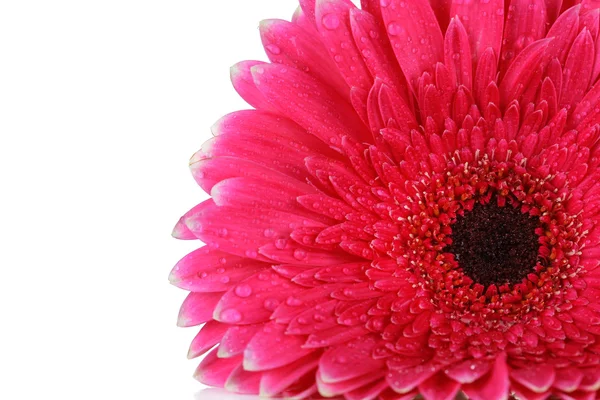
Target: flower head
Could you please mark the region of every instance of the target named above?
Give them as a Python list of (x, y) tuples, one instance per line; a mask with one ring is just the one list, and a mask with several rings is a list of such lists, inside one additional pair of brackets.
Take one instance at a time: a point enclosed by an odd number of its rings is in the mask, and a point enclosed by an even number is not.
[(546, 0), (363, 0), (361, 10), (347, 0), (303, 0), (292, 21), (269, 20), (261, 23), (260, 32), (270, 63), (245, 60), (232, 68), (232, 81), (239, 94), (256, 109), (227, 114), (213, 128), (214, 135), (190, 161), (195, 179), (212, 197), (185, 214), (175, 228), (176, 238), (202, 240), (207, 245), (181, 259), (171, 274), (172, 283), (191, 291), (180, 312), (181, 326), (205, 324), (191, 346), (191, 358), (213, 349), (200, 364), (196, 376), (202, 382), (240, 392), (294, 398), (342, 396), (349, 400), (408, 399), (420, 394), (427, 400), (449, 400), (461, 391), (471, 399), (500, 400), (513, 394), (522, 399), (594, 399), (600, 388), (600, 124), (600, 1)]

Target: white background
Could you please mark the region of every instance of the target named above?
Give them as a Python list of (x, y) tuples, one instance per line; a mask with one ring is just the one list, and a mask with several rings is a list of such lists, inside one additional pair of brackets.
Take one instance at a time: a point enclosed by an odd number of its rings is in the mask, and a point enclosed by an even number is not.
[(241, 398), (206, 389), (190, 377), (198, 362), (186, 360), (187, 348), (197, 329), (175, 327), (178, 308), (186, 293), (168, 284), (167, 277), (172, 265), (199, 244), (173, 240), (169, 234), (179, 216), (206, 197), (188, 173), (187, 160), (209, 136), (209, 128), (222, 114), (247, 107), (236, 95), (229, 82), (229, 67), (242, 59), (266, 59), (259, 40), (258, 23), (263, 18), (290, 18), (297, 4), (294, 0), (235, 0), (223, 1), (187, 0), (100, 0), (47, 1), (0, 0), (0, 281), (0, 398), (9, 400), (66, 399), (116, 399), (221, 400)]

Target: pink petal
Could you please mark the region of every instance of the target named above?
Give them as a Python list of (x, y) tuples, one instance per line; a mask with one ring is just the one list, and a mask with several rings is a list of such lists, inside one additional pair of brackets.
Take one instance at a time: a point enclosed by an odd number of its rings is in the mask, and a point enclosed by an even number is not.
[(194, 373), (194, 377), (204, 385), (223, 388), (227, 379), (236, 368), (242, 364), (242, 357), (240, 356), (232, 358), (227, 358), (223, 359), (217, 357), (218, 349), (215, 349), (207, 355), (202, 361)]
[(185, 224), (183, 216), (177, 223), (174, 228), (172, 234), (173, 237), (177, 239), (184, 240), (196, 240), (197, 238), (189, 229)]
[(363, 386), (357, 389), (348, 392), (344, 394), (347, 400), (375, 400), (381, 392), (383, 392), (388, 386), (386, 379), (380, 379), (380, 380)]
[(418, 78), (425, 72), (432, 73), (434, 64), (443, 60), (443, 37), (438, 22), (428, 1), (411, 1), (389, 0), (381, 3), (382, 15), (386, 25), (389, 38), (399, 63), (408, 81), (416, 88)]
[(454, 400), (460, 388), (461, 384), (447, 377), (447, 376), (440, 372), (425, 381), (419, 385), (419, 391), (425, 400)]
[(179, 261), (173, 269), (169, 278), (171, 283), (183, 289), (196, 292), (220, 292), (228, 290), (234, 284), (239, 282), (262, 269), (268, 268), (268, 264), (264, 264), (259, 262), (215, 250), (206, 246), (192, 252)]
[(301, 348), (305, 340), (302, 336), (288, 335), (284, 334), (288, 326), (274, 322), (270, 322), (255, 334), (244, 351), (244, 368), (249, 371), (262, 371), (282, 367), (308, 355), (314, 351)]
[(188, 354), (189, 359), (195, 358), (203, 354), (219, 343), (228, 328), (228, 325), (215, 321), (208, 321), (201, 329), (192, 342), (189, 349)]
[(548, 392), (537, 393), (518, 383), (514, 382), (511, 385), (511, 391), (515, 393), (515, 395), (518, 399), (535, 400), (548, 400)]
[(504, 23), (504, 0), (493, 0), (485, 1), (479, 0), (467, 2), (453, 0), (449, 16), (458, 16), (465, 27), (467, 33), (471, 44), (471, 51), (475, 66), (484, 51), (489, 48), (493, 49), (494, 54), (498, 57), (500, 53), (503, 35)]
[(286, 212), (292, 214), (326, 222), (330, 221), (328, 219), (310, 212), (300, 205), (296, 200), (296, 198), (303, 195), (312, 194), (316, 192), (315, 188), (292, 178), (285, 176), (280, 176), (278, 180), (268, 180), (253, 178), (231, 178), (220, 182), (212, 188), (211, 195), (215, 203), (219, 206), (242, 207), (261, 207), (274, 209)]
[(277, 238), (287, 237), (296, 227), (307, 226), (322, 226), (322, 224), (294, 215), (271, 209), (219, 207), (215, 205), (211, 199), (202, 203), (187, 214), (185, 222), (192, 232), (202, 241), (227, 253), (263, 261), (267, 259), (259, 254), (259, 248), (267, 244), (276, 242)]
[(451, 6), (453, 1), (451, 0), (428, 0), (431, 4), (433, 10), (437, 18), (442, 31), (445, 31), (447, 28), (449, 23)]
[(264, 96), (257, 88), (250, 71), (253, 66), (262, 65), (266, 65), (266, 63), (259, 61), (242, 61), (231, 67), (230, 72), (231, 81), (235, 89), (238, 93), (248, 104), (257, 109), (268, 111), (275, 111), (273, 107), (267, 102)]
[(484, 100), (486, 91), (491, 83), (496, 83), (497, 67), (497, 57), (494, 53), (493, 49), (489, 46), (481, 55), (478, 63), (474, 80), (474, 84), (473, 93), (481, 108), (484, 109), (489, 105)]
[(332, 346), (346, 342), (357, 338), (368, 333), (366, 328), (359, 326), (352, 327), (340, 326), (335, 327), (312, 334), (308, 337), (304, 347), (309, 348), (319, 348)]
[(361, 53), (357, 48), (352, 38), (349, 15), (351, 9), (355, 8), (351, 1), (347, 0), (317, 0), (316, 5), (316, 24), (322, 40), (330, 55), (349, 87), (356, 87), (367, 90), (371, 87), (373, 80), (367, 68), (362, 59)]
[(472, 90), (472, 73), (473, 69), (469, 38), (463, 25), (459, 18), (452, 18), (445, 36), (444, 53), (444, 62), (447, 67), (452, 78), (459, 85), (465, 86), (468, 90)]
[(567, 109), (577, 106), (585, 94), (589, 86), (591, 77), (594, 58), (595, 46), (594, 42), (589, 32), (584, 28), (575, 40), (569, 52), (564, 68), (562, 94), (559, 105), (560, 108), (567, 107)]
[(508, 14), (506, 20), (502, 50), (500, 60), (500, 68), (501, 74), (505, 72), (523, 49), (540, 39), (544, 37), (546, 33), (547, 19), (545, 0), (512, 0), (508, 9)]
[(583, 378), (583, 374), (580, 369), (574, 368), (567, 368), (565, 369), (558, 370), (555, 379), (553, 383), (553, 387), (560, 390), (564, 392), (572, 392), (578, 389)]
[(198, 184), (205, 192), (210, 193), (214, 185), (226, 179), (234, 177), (254, 177), (258, 176), (276, 178), (282, 175), (281, 173), (264, 166), (258, 164), (252, 161), (228, 156), (205, 159), (199, 152), (190, 161), (190, 168), (194, 178)]
[(285, 245), (281, 246), (277, 244), (266, 244), (259, 249), (260, 254), (275, 262), (286, 264), (295, 264), (311, 266), (324, 266), (350, 262), (355, 261), (355, 258), (342, 252), (334, 252), (325, 250), (313, 249), (302, 246), (288, 241)]
[(546, 53), (549, 58), (557, 58), (560, 64), (564, 64), (571, 45), (575, 39), (579, 32), (579, 13), (580, 7), (576, 6), (569, 9), (559, 16), (556, 22), (551, 26), (547, 36), (549, 38), (554, 38), (554, 40), (548, 44), (548, 48), (546, 49)]
[(509, 390), (509, 385), (508, 368), (506, 364), (506, 354), (503, 353), (497, 356), (491, 371), (485, 376), (471, 384), (463, 386), (463, 390), (468, 397), (473, 400), (503, 400), (507, 398)]
[(396, 392), (400, 394), (409, 393), (418, 386), (431, 377), (439, 370), (439, 367), (432, 364), (421, 364), (416, 366), (400, 369), (390, 369), (390, 370), (387, 376), (387, 380), (391, 388)]
[(347, 96), (350, 89), (340, 74), (336, 66), (332, 61), (322, 42), (296, 24), (281, 20), (265, 20), (260, 23), (260, 31), (263, 44), (270, 60), (274, 63), (283, 64), (307, 72), (323, 82), (335, 88), (337, 92), (343, 96)]
[(331, 383), (350, 380), (361, 376), (367, 374), (372, 371), (378, 371), (384, 367), (384, 361), (380, 359), (373, 359), (372, 354), (374, 348), (379, 342), (374, 334), (362, 337), (350, 342), (331, 347), (325, 352), (321, 358), (319, 365), (319, 371), (321, 378), (324, 382)]
[(213, 311), (223, 295), (223, 292), (215, 293), (195, 293), (191, 292), (185, 299), (180, 309), (178, 318), (177, 325), (181, 327), (187, 327), (199, 325), (211, 320), (212, 318)]
[(326, 397), (331, 397), (344, 394), (362, 387), (371, 383), (381, 378), (384, 374), (384, 370), (372, 371), (368, 374), (345, 381), (332, 383), (323, 381), (319, 369), (316, 381), (320, 394)]
[(224, 294), (219, 302), (214, 309), (214, 319), (225, 323), (241, 325), (253, 324), (267, 321), (277, 306), (289, 296), (300, 288), (282, 277), (274, 271), (263, 271), (249, 278), (228, 291)]
[(304, 207), (309, 210), (334, 219), (340, 221), (344, 221), (346, 216), (354, 211), (353, 208), (342, 201), (320, 193), (318, 194), (301, 196), (297, 198), (297, 201)]
[(550, 365), (543, 364), (541, 365), (534, 365), (529, 368), (515, 369), (511, 369), (510, 374), (511, 378), (524, 386), (528, 389), (536, 393), (545, 393), (552, 385), (556, 376), (554, 368)]
[(540, 67), (540, 61), (541, 61), (548, 43), (554, 39), (543, 39), (535, 42), (524, 49), (512, 62), (500, 85), (501, 105), (505, 108), (512, 100), (518, 100), (521, 95), (524, 91), (531, 78), (535, 75), (536, 69)]
[(317, 368), (320, 356), (319, 352), (312, 352), (312, 353), (304, 357), (285, 366), (272, 370), (263, 372), (263, 376), (260, 387), (260, 396), (274, 397), (282, 392), (298, 381), (302, 377)]
[(221, 358), (228, 358), (242, 354), (250, 341), (258, 331), (262, 328), (263, 324), (258, 324), (256, 325), (251, 325), (235, 326), (227, 325), (229, 327), (222, 339), (218, 351), (218, 356)]
[(250, 161), (299, 180), (298, 184), (304, 182), (308, 176), (304, 163), (305, 157), (320, 155), (320, 153), (310, 151), (304, 143), (277, 135), (267, 136), (264, 131), (256, 134), (250, 130), (238, 133), (224, 134), (215, 137), (204, 143), (194, 159), (205, 159), (217, 157), (235, 157)]
[(314, 152), (319, 152), (332, 157), (338, 156), (338, 153), (332, 150), (325, 144), (321, 141), (308, 134), (305, 129), (300, 126), (289, 119), (280, 115), (256, 110), (241, 110), (226, 115), (217, 121), (211, 128), (211, 131), (214, 136), (229, 134), (237, 135), (256, 136), (265, 139), (272, 138), (272, 136), (280, 136), (290, 140), (289, 144), (300, 142)]
[(381, 79), (399, 93), (403, 100), (406, 102), (410, 100), (408, 85), (404, 76), (395, 58), (393, 51), (386, 40), (381, 40), (386, 34), (375, 17), (359, 9), (353, 8), (350, 13), (350, 21), (355, 42), (372, 76)]
[(248, 394), (258, 394), (262, 373), (246, 371), (241, 364), (232, 371), (232, 372), (225, 383), (225, 389), (233, 393)]
[(467, 360), (451, 366), (445, 370), (446, 375), (458, 382), (463, 384), (468, 383), (473, 383), (484, 375), (488, 373), (492, 366), (491, 361), (479, 360)]
[(310, 21), (314, 24), (315, 24), (315, 16), (316, 0), (299, 0), (300, 5), (304, 13)]
[(349, 104), (336, 93), (307, 74), (289, 67), (273, 65), (259, 66), (252, 69), (254, 80), (260, 90), (268, 100), (276, 108), (317, 137), (326, 143), (333, 146), (340, 146), (342, 137), (346, 135), (360, 140), (368, 138), (368, 131), (360, 129), (362, 122)]

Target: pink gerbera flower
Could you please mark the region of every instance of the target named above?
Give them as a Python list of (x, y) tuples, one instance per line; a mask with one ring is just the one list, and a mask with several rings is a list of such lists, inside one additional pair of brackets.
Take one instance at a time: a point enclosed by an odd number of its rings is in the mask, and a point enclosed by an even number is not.
[(520, 399), (596, 399), (600, 386), (600, 101), (600, 0), (363, 0), (361, 10), (347, 0), (303, 0), (292, 21), (266, 20), (259, 27), (270, 63), (244, 61), (232, 68), (232, 81), (239, 94), (256, 109), (226, 115), (213, 128), (214, 135), (190, 161), (197, 183), (213, 197), (184, 214), (173, 233), (179, 239), (200, 239), (207, 245), (182, 258), (171, 274), (172, 283), (191, 292), (180, 310), (180, 326), (204, 325), (190, 347), (190, 358), (208, 352), (195, 374), (201, 382), (239, 392), (298, 399), (342, 396), (349, 400), (410, 399), (419, 394), (428, 400), (449, 400), (461, 392), (471, 399), (500, 400), (513, 394)]

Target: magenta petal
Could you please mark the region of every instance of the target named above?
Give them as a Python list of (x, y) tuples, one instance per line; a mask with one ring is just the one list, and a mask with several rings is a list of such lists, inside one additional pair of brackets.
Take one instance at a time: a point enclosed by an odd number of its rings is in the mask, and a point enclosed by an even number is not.
[(357, 389), (345, 393), (346, 400), (375, 400), (388, 386), (387, 382), (384, 377), (378, 381), (365, 385)]
[(268, 264), (264, 264), (259, 262), (218, 251), (206, 246), (192, 252), (179, 261), (173, 269), (169, 278), (170, 282), (180, 288), (196, 292), (222, 292), (227, 290), (234, 284), (263, 269), (268, 268)]
[(243, 325), (253, 324), (268, 321), (271, 315), (278, 305), (294, 292), (298, 290), (298, 286), (286, 280), (274, 271), (263, 271), (249, 278), (232, 288), (224, 294), (219, 302), (214, 309), (214, 319), (225, 323)]
[(408, 393), (435, 374), (436, 374), (440, 367), (430, 364), (426, 364), (402, 369), (390, 369), (387, 376), (387, 380), (391, 388), (396, 392), (400, 394)]
[(500, 61), (500, 69), (502, 73), (508, 69), (511, 64), (523, 49), (541, 38), (545, 37), (547, 25), (547, 17), (545, 0), (512, 0), (508, 9), (504, 33), (504, 37)]
[(274, 322), (270, 322), (255, 334), (244, 351), (244, 369), (251, 371), (262, 371), (281, 367), (289, 364), (312, 353), (313, 350), (301, 348), (304, 343), (304, 338), (300, 336), (288, 335), (285, 333), (287, 326)]
[(244, 177), (227, 179), (220, 182), (212, 188), (211, 195), (215, 202), (218, 206), (243, 207), (258, 207), (271, 208), (307, 218), (322, 219), (322, 216), (310, 212), (300, 205), (296, 200), (297, 197), (317, 192), (313, 187), (292, 178), (282, 175), (276, 180), (270, 180)]
[(459, 18), (453, 18), (450, 23), (445, 37), (444, 54), (444, 61), (449, 71), (452, 78), (458, 85), (462, 85), (472, 91), (472, 73), (473, 69), (471, 53), (468, 35)]
[(545, 393), (552, 385), (556, 376), (554, 368), (549, 365), (535, 365), (529, 368), (515, 369), (511, 369), (510, 374), (511, 378), (524, 386), (528, 389), (536, 393)]
[(172, 235), (174, 238), (182, 240), (194, 240), (198, 238), (189, 230), (189, 229), (185, 224), (183, 216), (177, 223), (173, 230)]
[(189, 349), (188, 354), (189, 359), (195, 358), (203, 354), (219, 343), (228, 328), (228, 325), (215, 321), (208, 321), (201, 329), (192, 342)]
[(506, 364), (506, 354), (503, 353), (497, 357), (491, 370), (487, 375), (469, 385), (463, 386), (463, 390), (471, 400), (503, 400), (507, 398), (509, 391), (509, 385), (508, 368)]
[(241, 97), (250, 105), (257, 109), (268, 111), (274, 111), (273, 107), (268, 103), (262, 93), (257, 89), (250, 71), (253, 66), (264, 65), (264, 62), (256, 61), (243, 61), (232, 66), (230, 70), (230, 75), (233, 86)]
[(356, 87), (366, 90), (372, 85), (373, 79), (370, 74), (368, 69), (363, 60), (360, 52), (352, 39), (352, 34), (349, 15), (351, 10), (355, 8), (350, 0), (317, 0), (316, 5), (316, 24), (322, 40), (337, 68), (344, 78), (349, 87)]
[(261, 38), (269, 59), (274, 63), (283, 64), (300, 70), (307, 71), (316, 78), (335, 88), (337, 92), (343, 96), (347, 96), (350, 89), (340, 74), (323, 44), (319, 39), (295, 24), (280, 20), (263, 20), (260, 25)]
[(416, 88), (418, 78), (425, 72), (431, 73), (436, 62), (441, 62), (443, 58), (443, 38), (440, 27), (428, 1), (409, 1), (391, 0), (382, 2), (382, 14), (386, 25), (389, 38), (399, 63), (408, 81)]
[(490, 0), (488, 1), (473, 1), (469, 2), (461, 1), (452, 1), (452, 5), (450, 11), (450, 16), (458, 16), (463, 24), (468, 35), (471, 45), (471, 51), (476, 64), (483, 52), (492, 47), (495, 56), (499, 57), (501, 49), (505, 17), (504, 14), (504, 0)]
[(308, 355), (289, 364), (279, 368), (263, 372), (263, 377), (260, 386), (260, 392), (261, 396), (269, 396), (273, 397), (284, 391), (295, 383), (305, 375), (314, 370), (316, 370), (320, 356), (320, 352), (313, 352)]
[(460, 388), (461, 384), (447, 377), (447, 376), (440, 372), (419, 385), (419, 391), (425, 400), (454, 400)]
[(489, 372), (492, 366), (492, 362), (484, 360), (467, 360), (450, 366), (444, 371), (448, 376), (459, 383), (464, 384), (473, 383)]
[(188, 227), (199, 239), (212, 246), (216, 246), (221, 250), (236, 255), (259, 260), (268, 260), (259, 254), (259, 249), (269, 243), (276, 242), (277, 238), (288, 236), (296, 227), (305, 226), (322, 226), (321, 224), (302, 217), (270, 209), (219, 207), (215, 205), (213, 201), (209, 200), (194, 208), (187, 216), (185, 221)]
[(181, 306), (178, 318), (177, 325), (181, 327), (186, 327), (195, 326), (211, 320), (212, 318), (213, 311), (223, 295), (223, 292), (215, 293), (197, 293), (191, 292), (186, 298)]
[(395, 58), (394, 53), (391, 47), (388, 43), (380, 40), (387, 35), (378, 22), (375, 17), (359, 9), (353, 8), (350, 12), (350, 21), (355, 42), (372, 76), (381, 79), (399, 93), (404, 102), (409, 102), (410, 91), (405, 78)]
[(567, 393), (573, 392), (578, 389), (583, 378), (583, 372), (576, 368), (568, 368), (559, 370), (558, 369), (555, 379), (553, 383), (553, 387)]
[(254, 335), (262, 328), (263, 324), (259, 324), (255, 325), (249, 325), (233, 326), (229, 325), (229, 327), (222, 339), (218, 351), (218, 356), (221, 358), (227, 358), (239, 355), (243, 353), (246, 347)]
[(217, 357), (218, 349), (215, 349), (207, 355), (202, 361), (194, 373), (194, 377), (203, 384), (216, 387), (224, 387), (226, 381), (233, 371), (242, 364), (242, 356), (223, 359)]
[(263, 374), (259, 372), (251, 372), (244, 369), (242, 365), (240, 365), (233, 370), (225, 383), (224, 387), (230, 392), (244, 394), (256, 394), (259, 392), (260, 382)]
[(379, 343), (375, 335), (368, 335), (346, 343), (329, 348), (322, 356), (319, 365), (320, 376), (323, 381), (328, 383), (332, 383), (349, 380), (367, 374), (371, 371), (376, 371), (382, 369), (384, 365), (384, 361), (380, 359), (373, 359), (372, 354), (374, 347)]
[(534, 42), (523, 50), (510, 65), (510, 66), (500, 85), (501, 105), (505, 108), (512, 100), (518, 100), (525, 89), (526, 85), (534, 75), (540, 66), (540, 62), (544, 54), (546, 47), (553, 39), (545, 39)]
[(384, 376), (384, 370), (371, 371), (370, 373), (349, 380), (332, 383), (324, 382), (322, 378), (319, 370), (317, 374), (317, 383), (320, 394), (326, 397), (331, 397), (344, 394), (370, 384)]
[[(289, 67), (271, 64), (264, 66), (258, 66), (252, 69), (254, 80), (260, 90), (274, 106), (308, 131), (329, 145), (340, 146), (342, 137), (346, 135), (359, 139), (368, 137), (366, 130), (361, 133), (362, 122), (353, 110), (352, 106), (327, 86), (316, 80), (307, 74)], [(298, 97), (297, 88), (301, 88), (303, 95)]]
[(595, 44), (588, 30), (584, 28), (574, 41), (568, 54), (564, 69), (562, 93), (559, 105), (560, 108), (566, 107), (569, 109), (578, 105), (589, 87), (595, 55)]

